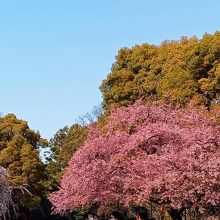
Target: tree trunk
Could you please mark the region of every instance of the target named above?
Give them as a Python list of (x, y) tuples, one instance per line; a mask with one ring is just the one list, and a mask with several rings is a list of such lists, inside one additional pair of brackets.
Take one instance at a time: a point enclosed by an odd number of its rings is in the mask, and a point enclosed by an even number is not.
[(183, 210), (179, 210), (172, 209), (168, 210), (170, 217), (171, 215), (172, 220), (182, 220), (181, 213), (182, 215)]

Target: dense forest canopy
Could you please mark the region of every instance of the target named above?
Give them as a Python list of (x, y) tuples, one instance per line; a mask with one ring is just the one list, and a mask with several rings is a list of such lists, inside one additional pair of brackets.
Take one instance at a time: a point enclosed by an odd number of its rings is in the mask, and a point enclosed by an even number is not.
[(103, 95), (103, 105), (106, 110), (121, 106), (126, 106), (135, 102), (137, 99), (165, 101), (181, 107), (191, 102), (196, 105), (204, 105), (209, 109), (211, 105), (219, 102), (220, 96), (220, 31), (213, 34), (205, 34), (202, 39), (182, 37), (180, 40), (164, 41), (161, 45), (157, 46), (148, 44), (138, 45), (132, 48), (124, 48), (120, 49), (117, 55), (111, 71), (107, 77), (103, 82), (101, 86), (101, 90)]

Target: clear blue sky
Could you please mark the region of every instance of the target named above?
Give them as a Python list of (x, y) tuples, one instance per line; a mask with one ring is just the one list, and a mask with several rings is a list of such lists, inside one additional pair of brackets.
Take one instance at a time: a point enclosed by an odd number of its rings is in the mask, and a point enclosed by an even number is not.
[(92, 109), (93, 106), (101, 102), (100, 84), (110, 71), (111, 66), (119, 49), (125, 46), (129, 47), (146, 42), (154, 44), (158, 44), (165, 39), (178, 39), (181, 35), (201, 37), (205, 32), (212, 33), (219, 29), (220, 23), (220, 0), (214, 0), (107, 0), (36, 0), (8, 0), (0, 2), (0, 104), (0, 111), (4, 115), (10, 112), (15, 113), (18, 117), (28, 121), (31, 128), (40, 131), (43, 137), (50, 138), (60, 128), (66, 125), (71, 125), (78, 116)]

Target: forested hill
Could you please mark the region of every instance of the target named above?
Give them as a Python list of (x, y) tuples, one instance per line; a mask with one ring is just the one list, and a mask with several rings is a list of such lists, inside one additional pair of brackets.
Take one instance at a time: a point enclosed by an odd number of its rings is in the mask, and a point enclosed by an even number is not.
[(147, 100), (159, 100), (169, 102), (181, 107), (191, 102), (195, 105), (205, 105), (208, 109), (213, 104), (219, 102), (220, 94), (220, 31), (213, 34), (205, 34), (202, 39), (182, 37), (179, 41), (165, 41), (158, 46), (147, 44), (137, 45), (132, 48), (121, 48), (116, 56), (116, 60), (112, 67), (111, 71), (107, 77), (103, 82), (101, 86), (104, 108), (108, 110), (114, 107), (122, 106), (126, 106), (133, 103), (137, 99), (143, 98)]

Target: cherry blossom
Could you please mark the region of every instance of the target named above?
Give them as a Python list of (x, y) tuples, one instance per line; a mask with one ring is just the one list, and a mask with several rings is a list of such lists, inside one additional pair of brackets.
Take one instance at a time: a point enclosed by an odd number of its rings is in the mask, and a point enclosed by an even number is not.
[(220, 207), (220, 126), (214, 122), (215, 118), (210, 116), (199, 113), (194, 109), (175, 109), (169, 106), (156, 104), (144, 105), (140, 101), (128, 107), (114, 110), (109, 117), (107, 123), (102, 127), (96, 123), (90, 126), (88, 139), (84, 146), (75, 153), (70, 160), (62, 178), (59, 190), (50, 195), (50, 200), (54, 206), (54, 211), (58, 213), (63, 213), (82, 206), (86, 206), (96, 203), (103, 205), (120, 204), (128, 207), (134, 204), (143, 205), (148, 201), (152, 201), (171, 210), (183, 210), (187, 208), (192, 208), (199, 209), (199, 213), (217, 213)]

